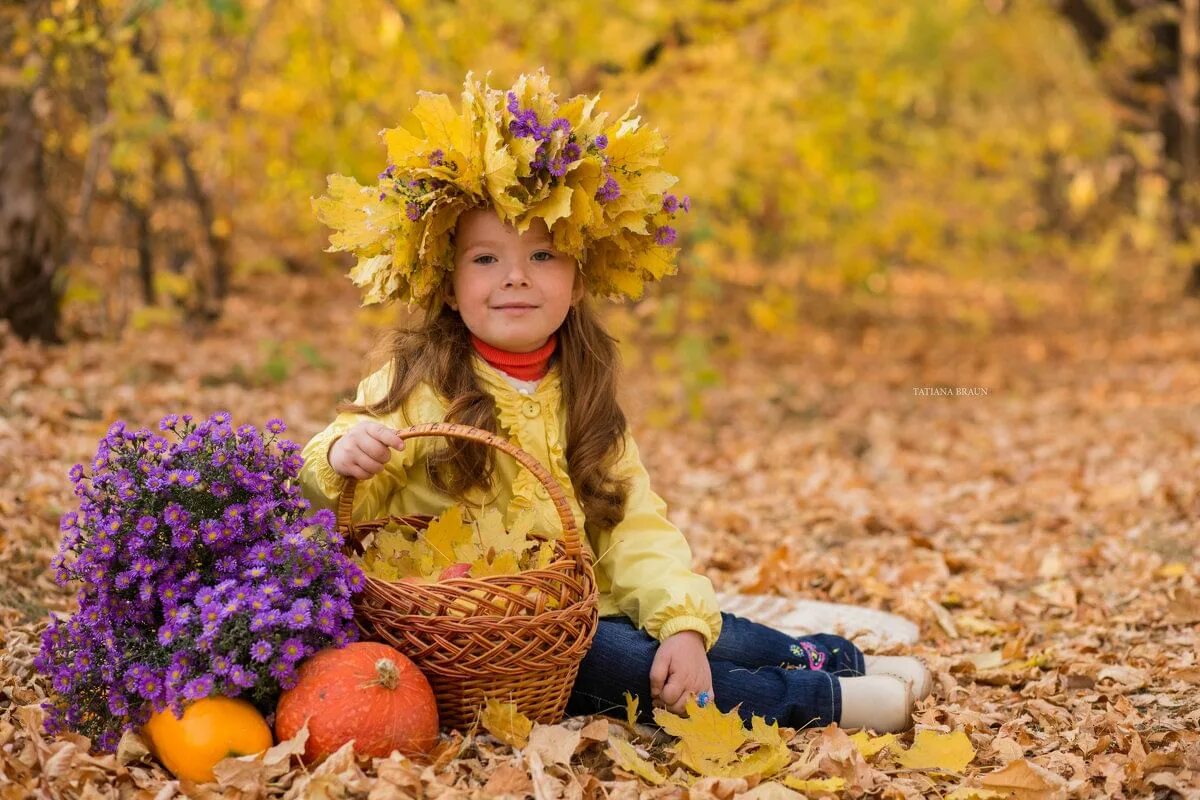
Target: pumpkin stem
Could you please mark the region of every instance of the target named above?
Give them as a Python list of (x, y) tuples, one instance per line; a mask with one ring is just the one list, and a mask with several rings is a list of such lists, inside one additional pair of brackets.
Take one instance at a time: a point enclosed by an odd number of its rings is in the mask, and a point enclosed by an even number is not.
[(376, 660), (375, 667), (377, 674), (377, 683), (386, 689), (390, 690), (395, 688), (399, 681), (399, 671), (394, 661), (386, 657)]

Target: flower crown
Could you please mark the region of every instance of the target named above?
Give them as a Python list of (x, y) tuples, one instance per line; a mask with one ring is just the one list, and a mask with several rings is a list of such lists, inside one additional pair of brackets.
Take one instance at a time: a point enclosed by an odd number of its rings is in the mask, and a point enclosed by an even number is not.
[(593, 114), (599, 96), (578, 95), (560, 105), (549, 89), (549, 78), (541, 68), (531, 76), (521, 75), (509, 91), (496, 89), (465, 76), (461, 111), (455, 111), (447, 95), (422, 92), (412, 112), (422, 131), (420, 136), (400, 126), (381, 131), (387, 146), (389, 163), (374, 186), (362, 186), (349, 176), (328, 175), (326, 195), (312, 200), (317, 217), (333, 230), (327, 252), (349, 251), (359, 259), (348, 275), (364, 292), (363, 304), (400, 300), (412, 304), (427, 301), (453, 268), (452, 236), (459, 214), (468, 209), (488, 205), (523, 234), (535, 218), (544, 220), (556, 249), (578, 260), (587, 289), (596, 296), (640, 298), (646, 283), (675, 273), (676, 230), (668, 224), (679, 210), (690, 211), (690, 199), (666, 193), (679, 180), (658, 165), (666, 146), (660, 133), (630, 116), (638, 101), (611, 123), (607, 113)]

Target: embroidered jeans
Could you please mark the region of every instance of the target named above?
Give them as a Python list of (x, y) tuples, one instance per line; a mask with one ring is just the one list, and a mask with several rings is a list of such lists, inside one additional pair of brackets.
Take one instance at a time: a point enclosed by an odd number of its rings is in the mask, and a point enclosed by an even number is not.
[[(836, 678), (865, 675), (865, 664), (862, 652), (845, 638), (829, 634), (795, 637), (759, 623), (724, 612), (721, 637), (708, 652), (716, 706), (725, 713), (740, 704), (739, 714), (748, 725), (753, 714), (788, 727), (822, 726), (838, 721), (841, 714), (841, 688)], [(654, 722), (649, 674), (659, 643), (624, 615), (601, 617), (593, 644), (582, 662), (566, 711), (570, 715), (601, 713), (623, 718), (625, 711), (624, 691), (639, 698), (639, 722)]]

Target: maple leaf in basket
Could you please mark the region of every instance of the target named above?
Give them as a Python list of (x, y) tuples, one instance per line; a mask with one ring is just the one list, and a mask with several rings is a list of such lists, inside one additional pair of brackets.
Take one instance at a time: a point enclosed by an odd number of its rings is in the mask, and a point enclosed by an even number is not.
[(474, 520), (462, 505), (455, 505), (431, 521), (422, 533), (409, 526), (390, 526), (376, 533), (367, 547), (361, 563), (367, 573), (379, 579), (433, 581), (448, 571), (453, 571), (453, 577), (482, 577), (517, 574), (528, 569), (543, 569), (554, 560), (554, 543), (528, 538), (536, 517), (528, 510), (518, 515), (511, 530), (505, 529), (502, 514), (493, 507)]

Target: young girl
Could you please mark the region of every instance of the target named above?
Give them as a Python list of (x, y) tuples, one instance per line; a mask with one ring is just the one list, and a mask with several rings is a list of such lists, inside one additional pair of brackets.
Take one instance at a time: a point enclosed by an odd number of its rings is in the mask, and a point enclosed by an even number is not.
[(388, 363), (360, 383), (355, 400), (305, 446), (301, 480), (313, 505), (331, 508), (348, 476), (360, 480), (353, 511), (355, 518), (440, 513), (456, 502), (498, 507), (509, 525), (524, 511), (552, 530), (560, 525), (545, 489), (509, 456), (475, 443), (423, 438), (402, 442), (395, 430), (424, 422), (453, 421), (500, 433), (537, 458), (563, 487), (595, 561), (600, 619), (595, 639), (579, 670), (567, 713), (623, 713), (625, 691), (640, 698), (641, 719), (652, 722), (652, 705), (682, 713), (689, 698), (794, 727), (830, 724), (895, 732), (910, 727), (914, 700), (929, 693), (929, 674), (917, 659), (865, 656), (845, 638), (824, 634), (797, 638), (719, 610), (710, 579), (691, 571), (691, 549), (653, 490), (616, 396), (617, 351), (593, 307), (593, 296), (640, 295), (644, 283), (675, 271), (672, 219), (691, 203), (666, 192), (677, 180), (659, 167), (663, 139), (627, 112), (615, 122), (593, 112), (597, 98), (577, 97), (558, 105), (541, 71), (502, 93), (467, 77), (459, 113), (445, 96), (422, 94), (414, 112), (415, 127), (385, 130), (390, 164), (371, 188), (335, 174), (316, 206), (319, 217), (336, 230), (330, 250), (351, 250), (360, 258), (350, 277), (366, 291), (366, 303), (397, 299), (422, 306), (422, 324), (390, 334)]

